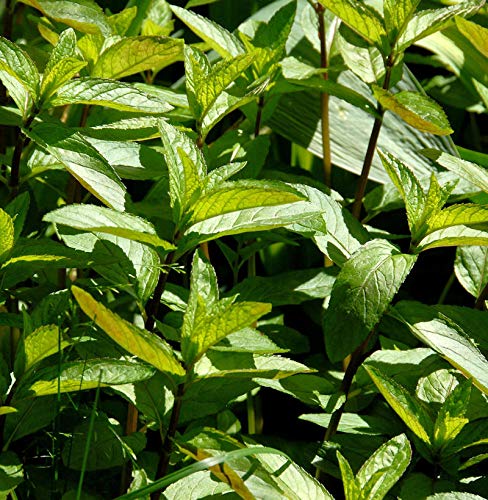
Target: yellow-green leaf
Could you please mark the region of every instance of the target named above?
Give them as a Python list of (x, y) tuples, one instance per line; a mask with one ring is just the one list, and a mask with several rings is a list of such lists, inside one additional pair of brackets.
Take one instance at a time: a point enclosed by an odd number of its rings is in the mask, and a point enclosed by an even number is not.
[(386, 35), (386, 31), (382, 20), (379, 14), (375, 10), (364, 3), (351, 0), (319, 0), (321, 4), (338, 16), (347, 25), (366, 40), (376, 45), (381, 46)]
[(156, 335), (135, 326), (123, 319), (119, 316), (94, 299), (89, 293), (73, 285), (72, 291), (81, 308), (85, 313), (89, 317), (118, 344), (129, 352), (150, 364), (159, 370), (168, 373), (178, 376), (185, 376), (185, 371), (175, 356), (170, 346)]
[(414, 432), (416, 436), (429, 445), (432, 443), (433, 431), (433, 422), (421, 403), (402, 386), (384, 374), (378, 369), (372, 366), (366, 364), (365, 368), (380, 392), (392, 408), (410, 429)]
[(95, 77), (111, 79), (119, 79), (148, 70), (159, 70), (175, 62), (183, 59), (183, 40), (169, 37), (141, 36), (136, 37), (129, 37), (123, 38), (102, 52), (95, 64), (91, 76)]
[(0, 260), (13, 248), (14, 242), (14, 224), (12, 219), (4, 210), (0, 208)]
[(390, 110), (402, 118), (405, 122), (421, 131), (437, 135), (451, 135), (453, 131), (443, 110), (437, 103), (430, 98), (418, 92), (408, 91), (402, 91), (394, 94), (378, 87), (374, 87), (374, 95), (384, 109)]
[(488, 29), (474, 22), (465, 19), (461, 17), (456, 17), (456, 23), (459, 30), (471, 43), (477, 50), (483, 54), (485, 58), (488, 58)]

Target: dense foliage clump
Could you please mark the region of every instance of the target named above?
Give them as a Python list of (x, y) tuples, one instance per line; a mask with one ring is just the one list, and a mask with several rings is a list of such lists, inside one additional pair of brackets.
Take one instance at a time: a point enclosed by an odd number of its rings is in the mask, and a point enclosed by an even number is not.
[(488, 108), (488, 9), (483, 0), (448, 1), (440, 0), (245, 0), (191, 0), (184, 6), (157, 0), (119, 2), (99, 0), (5, 0), (0, 41), (0, 443), (0, 497), (9, 498), (294, 499), (480, 499), (488, 490), (484, 461), (488, 458), (488, 167), (486, 123)]

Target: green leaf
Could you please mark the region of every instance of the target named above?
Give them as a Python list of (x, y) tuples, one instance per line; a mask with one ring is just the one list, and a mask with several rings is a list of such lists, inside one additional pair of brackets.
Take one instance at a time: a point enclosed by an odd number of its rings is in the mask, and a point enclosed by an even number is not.
[(252, 63), (255, 55), (251, 53), (247, 54), (242, 54), (235, 57), (223, 60), (211, 66), (204, 53), (190, 46), (185, 46), (185, 53), (186, 86), (190, 104), (193, 113), (198, 123), (202, 123), (206, 115), (213, 111), (221, 116), (227, 113), (227, 109), (223, 108), (221, 105), (217, 107), (216, 102), (221, 95)]
[(262, 316), (271, 310), (271, 305), (257, 302), (235, 302), (236, 297), (218, 300), (218, 291), (215, 273), (210, 263), (206, 262), (195, 252), (193, 264), (190, 287), (190, 295), (187, 309), (185, 313), (182, 331), (182, 354), (187, 364), (193, 364), (211, 347), (216, 344), (230, 334), (250, 325)]
[(462, 430), (469, 420), (465, 415), (467, 411), (467, 403), (470, 399), (471, 393), (471, 381), (465, 381), (456, 387), (451, 392), (441, 407), (436, 419), (434, 429), (434, 444), (441, 448), (454, 439)]
[(261, 231), (284, 226), (307, 219), (317, 214), (317, 209), (310, 203), (306, 201), (296, 201), (296, 202), (265, 207), (248, 208), (218, 215), (194, 224), (187, 228), (183, 237), (180, 241), (178, 246), (177, 255), (181, 255), (201, 242), (208, 241), (227, 235), (238, 234), (251, 231)]
[(372, 8), (366, 4), (354, 2), (351, 0), (319, 0), (322, 5), (331, 11), (340, 18), (343, 22), (367, 41), (380, 47), (382, 46), (386, 37), (386, 33), (383, 21), (378, 13)]
[(21, 0), (22, 2), (39, 10), (42, 14), (51, 19), (58, 22), (63, 23), (79, 31), (86, 33), (98, 34), (100, 33), (105, 36), (111, 35), (111, 29), (101, 9), (94, 0)]
[(130, 7), (126, 6), (123, 10), (115, 14), (110, 15), (107, 20), (113, 31), (114, 35), (122, 36), (126, 35), (132, 23), (137, 15), (138, 7), (134, 6)]
[(41, 98), (44, 101), (59, 87), (71, 79), (80, 69), (84, 67), (87, 63), (81, 60), (77, 51), (77, 42), (76, 35), (73, 29), (69, 28), (60, 34), (56, 44), (51, 53), (44, 69), (41, 87)]
[(170, 346), (156, 335), (137, 327), (126, 321), (95, 300), (90, 294), (80, 288), (73, 286), (71, 289), (82, 310), (103, 330), (118, 344), (129, 352), (150, 364), (159, 370), (163, 372), (172, 374), (176, 376), (185, 376), (185, 371), (176, 358)]
[(61, 393), (92, 389), (102, 387), (136, 382), (150, 378), (154, 373), (154, 369), (145, 364), (115, 359), (102, 358), (64, 363), (60, 366), (50, 367), (39, 370), (32, 376), (22, 380), (22, 384), (17, 393), (15, 399), (20, 399), (34, 395), (37, 397)]
[(456, 24), (459, 30), (470, 42), (485, 58), (488, 58), (488, 29), (474, 22), (469, 21), (461, 17), (456, 17)]
[(120, 79), (124, 77), (148, 70), (158, 71), (167, 66), (183, 59), (183, 40), (169, 37), (143, 36), (124, 38), (110, 46), (102, 52), (95, 64), (91, 76), (94, 77), (112, 79)]
[(403, 301), (396, 305), (391, 314), (407, 326), (412, 334), (439, 354), (455, 367), (465, 374), (482, 391), (488, 394), (488, 361), (477, 346), (477, 332), (467, 330), (468, 325), (461, 323), (457, 318), (453, 318), (442, 311), (437, 312), (436, 309), (419, 303)]
[(388, 492), (404, 473), (409, 465), (412, 455), (412, 450), (408, 439), (404, 433), (391, 439), (380, 447), (363, 465), (358, 472), (356, 477), (362, 496), (366, 500), (381, 500), (386, 496)]
[(403, 91), (394, 94), (378, 87), (374, 87), (374, 95), (383, 108), (387, 109), (397, 114), (408, 124), (423, 132), (431, 133), (437, 135), (451, 135), (453, 131), (443, 110), (435, 101), (419, 92)]
[(170, 251), (176, 248), (172, 244), (158, 237), (153, 225), (140, 217), (127, 213), (118, 212), (109, 208), (86, 204), (72, 204), (47, 213), (43, 219), (44, 221), (66, 226), (85, 231), (106, 233), (162, 248), (165, 251)]
[(189, 205), (198, 198), (201, 190), (202, 184), (207, 172), (205, 161), (201, 152), (190, 138), (185, 134), (176, 128), (160, 119), (159, 125), (160, 133), (164, 148), (164, 154), (168, 167), (171, 204), (173, 210), (175, 222), (179, 222), (185, 213)]
[(389, 40), (394, 46), (394, 43), (404, 30), (414, 14), (417, 7), (421, 0), (385, 0), (384, 5), (384, 11), (385, 25)]
[(332, 193), (328, 195), (317, 189), (309, 186), (295, 184), (294, 187), (305, 196), (317, 209), (317, 215), (304, 221), (299, 221), (287, 229), (312, 238), (320, 250), (335, 263), (341, 266), (349, 259), (354, 252), (371, 238), (365, 228), (353, 217), (349, 211), (342, 207), (336, 197), (338, 193)]
[(488, 193), (488, 170), (474, 163), (462, 159), (447, 153), (435, 150), (429, 149), (421, 152), (426, 156), (434, 160), (440, 165), (459, 176), (465, 179), (475, 186)]
[(452, 205), (432, 215), (427, 222), (426, 234), (427, 234), (454, 226), (463, 225), (479, 229), (488, 230), (488, 205), (482, 205), (465, 203), (467, 204), (458, 204)]
[(33, 101), (36, 102), (39, 96), (40, 75), (36, 66), (28, 54), (17, 45), (3, 37), (0, 37), (0, 78), (18, 107), (26, 118)]
[(358, 482), (355, 477), (350, 465), (346, 458), (338, 451), (336, 453), (340, 468), (344, 491), (345, 496), (346, 500), (358, 500), (363, 498)]
[(379, 154), (385, 169), (396, 187), (400, 193), (406, 208), (409, 227), (412, 235), (416, 235), (425, 221), (425, 207), (427, 202), (427, 198), (423, 188), (416, 176), (406, 165), (389, 153), (379, 150)]
[(488, 246), (481, 247), (479, 246), (466, 246), (464, 247), (459, 247), (456, 252), (456, 258), (454, 268), (455, 273), (458, 280), (463, 287), (467, 291), (477, 299), (488, 283)]
[(400, 53), (404, 51), (411, 45), (417, 41), (443, 29), (455, 16), (462, 16), (467, 17), (475, 13), (485, 2), (481, 0), (472, 0), (463, 2), (443, 8), (421, 10), (414, 15), (398, 41), (395, 50)]
[(89, 254), (94, 252), (98, 255), (97, 262), (93, 264), (93, 269), (111, 283), (145, 302), (153, 292), (158, 280), (160, 269), (160, 259), (157, 252), (152, 248), (132, 240), (107, 234), (95, 233), (89, 233), (73, 234), (73, 231), (65, 226), (57, 227), (59, 235), (68, 246)]
[(427, 235), (416, 245), (415, 252), (418, 253), (429, 249), (441, 247), (469, 245), (467, 246), (478, 245), (488, 246), (488, 232), (484, 229), (477, 229), (476, 226), (456, 225), (455, 226), (449, 227), (432, 232)]
[(380, 392), (392, 408), (417, 437), (430, 446), (432, 442), (433, 434), (433, 421), (420, 402), (403, 387), (378, 369), (365, 363), (365, 368)]
[(72, 343), (63, 337), (57, 326), (53, 325), (46, 325), (38, 328), (22, 339), (16, 354), (15, 365), (15, 373), (18, 378), (43, 359), (61, 351)]
[(28, 133), (29, 137), (52, 155), (89, 191), (109, 207), (120, 210), (125, 208), (126, 191), (125, 187), (113, 169), (108, 163), (79, 133), (56, 124), (41, 123), (35, 126)]
[(14, 244), (14, 233), (15, 235), (14, 223), (11, 217), (4, 210), (0, 208), (0, 263), (7, 253), (13, 248)]
[(24, 481), (24, 475), (23, 466), (17, 455), (13, 452), (9, 451), (3, 451), (0, 455), (0, 495), (4, 498), (8, 498), (9, 494), (12, 496), (15, 495), (14, 491), (18, 485)]
[(188, 224), (192, 225), (214, 217), (253, 208), (284, 205), (300, 201), (304, 199), (300, 194), (291, 190), (288, 186), (284, 184), (261, 181), (234, 181), (236, 182), (223, 183), (217, 188), (203, 195), (191, 207), (191, 217)]
[[(416, 256), (403, 254), (388, 242), (381, 240), (373, 240), (362, 246), (344, 265), (338, 275), (333, 287), (330, 302), (323, 319), (323, 326), (327, 353), (330, 359), (335, 362), (344, 358), (361, 344), (379, 321), (410, 271), (416, 260)], [(349, 326), (344, 330), (344, 324)]]
[(139, 112), (154, 114), (166, 113), (172, 110), (172, 106), (153, 95), (150, 95), (136, 88), (133, 84), (97, 78), (77, 78), (67, 83), (57, 90), (56, 94), (49, 102), (49, 106), (53, 107), (58, 106), (63, 106), (69, 104), (79, 104), (103, 106), (115, 109), (120, 111)]
[[(398, 424), (390, 419), (380, 417), (365, 415), (365, 416), (352, 413), (343, 413), (338, 428), (338, 432), (343, 433), (369, 435), (391, 435), (398, 431)], [(331, 418), (331, 414), (323, 413), (301, 414), (299, 419), (311, 422), (326, 429), (330, 424)], [(285, 384), (289, 379), (284, 380)]]
[(217, 52), (223, 57), (235, 57), (245, 52), (244, 47), (239, 39), (234, 35), (218, 24), (195, 13), (171, 4), (171, 9), (175, 15), (193, 31), (197, 35), (210, 45), (209, 46)]
[[(281, 455), (261, 454), (256, 456), (256, 458), (277, 484), (285, 497), (294, 500), (310, 499), (319, 500), (333, 500), (332, 496), (320, 482), (315, 479), (300, 466)], [(246, 439), (246, 445), (254, 444), (251, 440)]]

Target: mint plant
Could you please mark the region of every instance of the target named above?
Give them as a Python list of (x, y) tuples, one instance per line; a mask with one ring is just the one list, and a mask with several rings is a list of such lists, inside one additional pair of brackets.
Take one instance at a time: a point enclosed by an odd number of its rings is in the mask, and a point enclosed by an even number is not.
[(484, 465), (488, 437), (487, 314), (488, 178), (483, 121), (488, 105), (485, 76), (487, 8), (482, 0), (455, 3), (407, 1), (250, 0), (237, 10), (218, 0), (127, 2), (119, 5), (105, 0), (5, 1), (0, 49), (0, 458), (0, 492), (4, 498), (235, 498), (347, 499), (482, 498), (487, 486)]

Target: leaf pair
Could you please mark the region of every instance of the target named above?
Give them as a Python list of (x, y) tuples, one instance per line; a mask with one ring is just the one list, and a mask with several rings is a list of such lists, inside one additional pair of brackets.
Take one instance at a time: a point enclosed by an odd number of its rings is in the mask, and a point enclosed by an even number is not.
[[(425, 193), (418, 179), (409, 168), (390, 154), (379, 151), (379, 153), (385, 168), (404, 200), (410, 229), (412, 236), (412, 246), (416, 253), (432, 248), (443, 246), (476, 245), (488, 245), (488, 209), (485, 205), (469, 204), (456, 204), (443, 209), (455, 184), (449, 184), (444, 187), (440, 186), (436, 177), (432, 175), (429, 190)], [(455, 161), (456, 166), (462, 164)]]
[(405, 434), (401, 434), (384, 443), (362, 466), (355, 477), (346, 458), (338, 451), (337, 456), (341, 472), (346, 500), (381, 500), (386, 496), (388, 492), (400, 478), (406, 470), (411, 460), (412, 452), (410, 444)]

